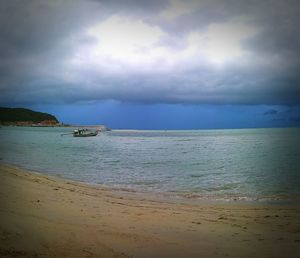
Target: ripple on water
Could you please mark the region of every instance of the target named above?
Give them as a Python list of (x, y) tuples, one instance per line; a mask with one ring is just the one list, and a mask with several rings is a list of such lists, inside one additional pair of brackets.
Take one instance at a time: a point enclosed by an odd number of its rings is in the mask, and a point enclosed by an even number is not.
[(300, 129), (274, 129), (183, 131), (113, 131), (91, 139), (77, 139), (71, 136), (60, 137), (60, 133), (67, 133), (71, 129), (57, 128), (0, 128), (1, 154), (0, 161), (51, 174), (57, 173), (61, 176), (93, 183), (99, 182), (109, 186), (129, 187), (147, 190), (183, 192), (187, 192), (193, 195), (210, 196), (235, 196), (234, 198), (244, 197), (279, 196), (300, 196), (300, 177), (299, 173), (300, 161)]

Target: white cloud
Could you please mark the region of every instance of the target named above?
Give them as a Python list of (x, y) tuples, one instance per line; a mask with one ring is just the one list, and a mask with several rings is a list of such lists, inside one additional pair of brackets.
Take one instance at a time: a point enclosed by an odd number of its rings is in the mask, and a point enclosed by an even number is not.
[(241, 44), (243, 40), (253, 37), (260, 30), (256, 28), (233, 20), (226, 23), (213, 23), (209, 25), (206, 31), (196, 31), (189, 34), (188, 40), (190, 47), (190, 51), (202, 53), (206, 57), (208, 61), (214, 64), (221, 65), (227, 62), (233, 61), (235, 58), (239, 58), (244, 55), (248, 52), (242, 48)]
[(127, 60), (129, 62), (138, 62), (145, 58), (144, 51), (151, 50), (154, 46), (164, 34), (159, 27), (147, 25), (142, 20), (135, 20), (120, 16), (115, 15), (101, 23), (88, 29), (86, 34), (95, 37), (99, 42), (89, 49), (90, 54), (98, 57), (107, 56), (113, 59), (121, 61)]
[[(90, 67), (94, 71), (98, 69), (102, 73), (106, 71), (108, 74), (129, 73), (151, 73), (156, 72), (161, 73), (172, 73), (179, 69), (193, 69), (200, 66), (217, 66), (241, 57), (242, 55), (248, 53), (241, 46), (241, 41), (256, 34), (258, 29), (244, 24), (241, 20), (236, 19), (225, 23), (213, 23), (204, 31), (194, 31), (177, 40), (185, 41), (185, 46), (180, 48), (174, 48), (167, 44), (160, 44), (162, 38), (166, 39), (171, 36), (162, 31), (159, 27), (148, 24), (139, 19), (135, 19), (117, 15), (113, 15), (107, 19), (86, 29), (83, 35), (78, 35), (79, 40), (74, 54), (69, 63), (71, 67), (82, 68), (85, 70)], [(82, 37), (90, 40), (80, 40)], [(86, 41), (88, 44), (81, 44)]]
[(81, 69), (85, 69), (90, 68), (94, 71), (98, 69), (102, 73), (113, 74), (136, 73), (163, 72), (170, 71), (180, 60), (180, 53), (171, 47), (160, 44), (162, 38), (169, 36), (157, 26), (151, 26), (138, 19), (129, 18), (122, 16), (115, 15), (102, 22), (87, 28), (85, 32), (76, 36), (78, 44), (74, 47), (75, 49), (74, 54), (67, 63), (70, 69), (74, 68)]

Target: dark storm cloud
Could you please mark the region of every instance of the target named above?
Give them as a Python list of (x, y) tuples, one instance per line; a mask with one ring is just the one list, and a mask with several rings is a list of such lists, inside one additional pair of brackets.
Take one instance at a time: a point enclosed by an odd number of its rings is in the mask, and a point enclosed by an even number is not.
[[(99, 0), (29, 1), (14, 0), (0, 2), (0, 103), (5, 104), (32, 103), (61, 103), (113, 99), (126, 102), (165, 103), (260, 104), (300, 105), (300, 61), (298, 57), (300, 49), (300, 27), (299, 2), (291, 0), (239, 1), (235, 0), (221, 1), (183, 1), (181, 5), (172, 9), (177, 15), (171, 16), (161, 15), (170, 9), (174, 3), (170, 1), (140, 1), (136, 0), (118, 1)], [(159, 39), (155, 46), (172, 49), (175, 57), (189, 47), (189, 35), (194, 32), (205, 33), (211, 24), (228, 24), (236, 19), (240, 19), (248, 25), (257, 28), (257, 33), (242, 40), (241, 45), (246, 54), (219, 67), (215, 66), (200, 53), (179, 60), (170, 65), (164, 57), (146, 66), (120, 62), (111, 56), (89, 57), (82, 63), (78, 64), (78, 59), (74, 58), (82, 48), (90, 50), (100, 40), (86, 33), (88, 29), (114, 16), (121, 16), (160, 29), (164, 34)], [(238, 35), (243, 34), (242, 28), (232, 32)], [(141, 50), (145, 52), (145, 59), (150, 51), (146, 48)], [(94, 60), (89, 63), (89, 58)]]
[(147, 15), (145, 16), (156, 14), (162, 10), (163, 9), (169, 6), (169, 1), (167, 0), (154, 0), (150, 1), (146, 0), (121, 0), (123, 1), (117, 0), (91, 0), (98, 3), (102, 6), (108, 7), (114, 10), (115, 13), (123, 13), (135, 15)]
[(265, 110), (264, 115), (276, 115), (278, 112), (278, 110), (271, 109), (266, 111)]
[(275, 108), (277, 109), (270, 109), (266, 110), (263, 114), (269, 121), (276, 122), (285, 122), (285, 126), (299, 126), (300, 124), (300, 107), (298, 106), (294, 106), (286, 107), (288, 106), (282, 107), (284, 106), (279, 106)]

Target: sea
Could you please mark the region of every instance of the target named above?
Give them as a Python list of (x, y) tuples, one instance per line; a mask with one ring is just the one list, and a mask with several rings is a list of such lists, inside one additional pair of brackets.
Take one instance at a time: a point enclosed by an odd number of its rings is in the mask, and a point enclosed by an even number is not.
[(75, 128), (53, 127), (4, 127), (0, 127), (0, 162), (13, 165), (41, 173), (117, 189), (124, 189), (134, 192), (164, 194), (182, 198), (225, 200), (251, 200), (260, 201), (292, 200), (299, 201), (300, 191), (300, 128), (209, 130), (155, 131), (115, 130), (101, 133), (95, 137), (77, 138), (68, 133)]

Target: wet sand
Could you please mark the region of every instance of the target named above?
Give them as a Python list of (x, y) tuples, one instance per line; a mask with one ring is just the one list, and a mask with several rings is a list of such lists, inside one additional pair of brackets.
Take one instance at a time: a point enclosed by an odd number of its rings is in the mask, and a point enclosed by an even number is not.
[(151, 196), (113, 190), (42, 175), (6, 165), (0, 165), (0, 257), (156, 257), (300, 257), (300, 205), (270, 205), (258, 203), (220, 203), (214, 202), (184, 203)]

